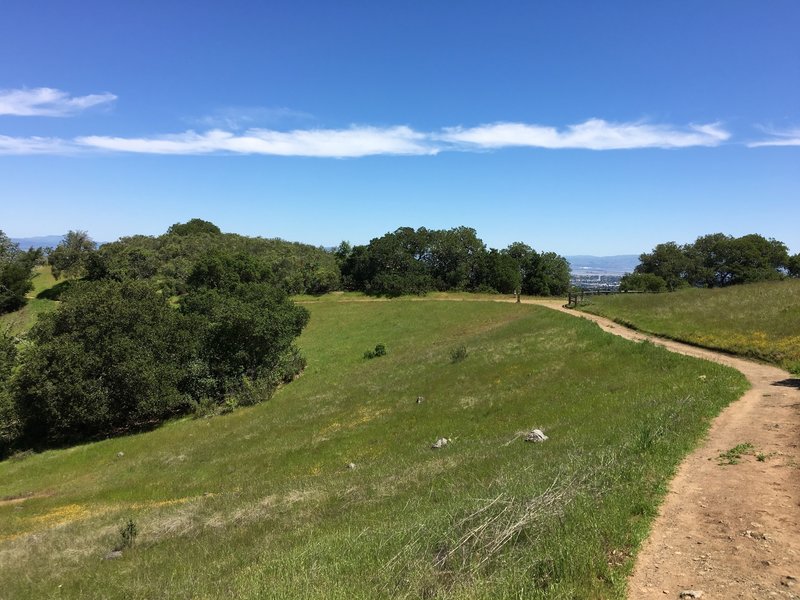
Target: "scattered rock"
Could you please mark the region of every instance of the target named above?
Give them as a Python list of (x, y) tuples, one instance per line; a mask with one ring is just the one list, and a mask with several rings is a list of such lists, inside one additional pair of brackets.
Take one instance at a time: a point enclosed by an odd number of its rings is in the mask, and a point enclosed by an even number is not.
[(116, 454), (117, 458), (120, 458), (124, 457), (124, 452), (121, 451)]
[(541, 442), (545, 441), (549, 439), (540, 429), (534, 429), (525, 436), (524, 440), (527, 442)]
[(356, 468), (356, 464), (352, 462), (351, 462), (346, 465), (347, 469), (352, 470)]
[(684, 599), (695, 599), (703, 597), (704, 592), (699, 590), (685, 590), (679, 593), (679, 598)]
[(442, 437), (442, 438), (437, 439), (435, 443), (430, 447), (433, 449), (439, 449), (447, 445), (451, 440), (447, 438)]
[(105, 555), (104, 560), (109, 560), (118, 559), (122, 557), (122, 551), (118, 550), (114, 550)]
[(424, 397), (420, 395), (421, 396), (417, 396), (416, 401), (417, 404), (421, 404), (425, 399)]
[(797, 584), (798, 581), (796, 577), (789, 575), (787, 575), (781, 578), (781, 585), (785, 586), (786, 587), (791, 587)]
[(768, 538), (765, 533), (752, 530), (746, 530), (741, 534), (745, 537), (758, 540), (767, 540)]

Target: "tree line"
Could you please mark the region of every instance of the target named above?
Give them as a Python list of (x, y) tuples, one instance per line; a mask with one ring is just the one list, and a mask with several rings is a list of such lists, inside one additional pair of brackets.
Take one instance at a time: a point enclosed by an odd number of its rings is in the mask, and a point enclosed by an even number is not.
[(524, 243), (516, 242), (501, 250), (487, 247), (472, 228), (460, 227), (444, 230), (402, 227), (372, 240), (368, 244), (352, 246), (345, 241), (334, 251), (341, 274), (342, 289), (360, 291), (374, 295), (398, 296), (405, 294), (422, 294), (432, 291), (459, 291), (513, 293), (517, 291), (533, 295), (558, 295), (566, 293), (569, 286), (570, 268), (566, 259), (551, 252), (540, 253)]
[(782, 242), (756, 234), (750, 234), (738, 237), (717, 233), (698, 237), (694, 243), (682, 245), (671, 242), (658, 244), (651, 252), (640, 254), (640, 263), (633, 272), (622, 278), (620, 287), (621, 291), (672, 291), (685, 287), (720, 287), (762, 281), (777, 280), (786, 277), (800, 277), (800, 253), (790, 256), (786, 245)]

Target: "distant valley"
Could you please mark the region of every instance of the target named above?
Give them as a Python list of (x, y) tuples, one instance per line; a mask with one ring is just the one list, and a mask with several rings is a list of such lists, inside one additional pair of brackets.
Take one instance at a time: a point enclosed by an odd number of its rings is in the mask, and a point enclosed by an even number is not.
[(65, 235), (50, 235), (21, 238), (11, 238), (11, 241), (19, 245), (21, 250), (27, 250), (31, 248), (44, 247), (56, 247), (63, 239)]
[(565, 257), (570, 264), (571, 270), (573, 274), (579, 273), (584, 274), (613, 274), (622, 275), (629, 272), (632, 272), (639, 263), (639, 255), (628, 254), (630, 255), (597, 256), (587, 255), (577, 255)]

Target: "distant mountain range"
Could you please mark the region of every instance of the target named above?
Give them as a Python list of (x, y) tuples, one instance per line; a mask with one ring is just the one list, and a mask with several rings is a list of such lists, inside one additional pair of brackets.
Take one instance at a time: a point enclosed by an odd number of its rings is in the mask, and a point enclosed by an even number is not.
[(63, 235), (49, 235), (45, 236), (39, 236), (24, 238), (10, 238), (13, 242), (18, 244), (21, 250), (27, 250), (31, 248), (44, 247), (55, 247), (60, 243), (65, 236)]
[(639, 263), (639, 255), (624, 255), (604, 256), (577, 255), (565, 257), (570, 264), (572, 273), (584, 273), (621, 274), (632, 272)]

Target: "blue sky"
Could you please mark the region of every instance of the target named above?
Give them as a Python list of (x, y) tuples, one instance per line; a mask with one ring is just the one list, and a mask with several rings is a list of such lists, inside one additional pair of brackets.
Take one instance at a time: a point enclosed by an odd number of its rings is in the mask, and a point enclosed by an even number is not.
[(692, 242), (698, 235), (719, 231), (736, 235), (755, 232), (785, 241), (793, 252), (800, 252), (800, 6), (796, 1), (546, 2), (188, 2), (5, 1), (0, 8), (0, 228), (15, 238), (84, 229), (104, 242), (134, 233), (159, 234), (175, 222), (198, 216), (216, 222), (223, 230), (333, 246), (344, 238), (358, 244), (400, 226), (474, 226), (487, 244), (500, 248), (515, 240), (564, 254), (640, 253), (663, 241)]

